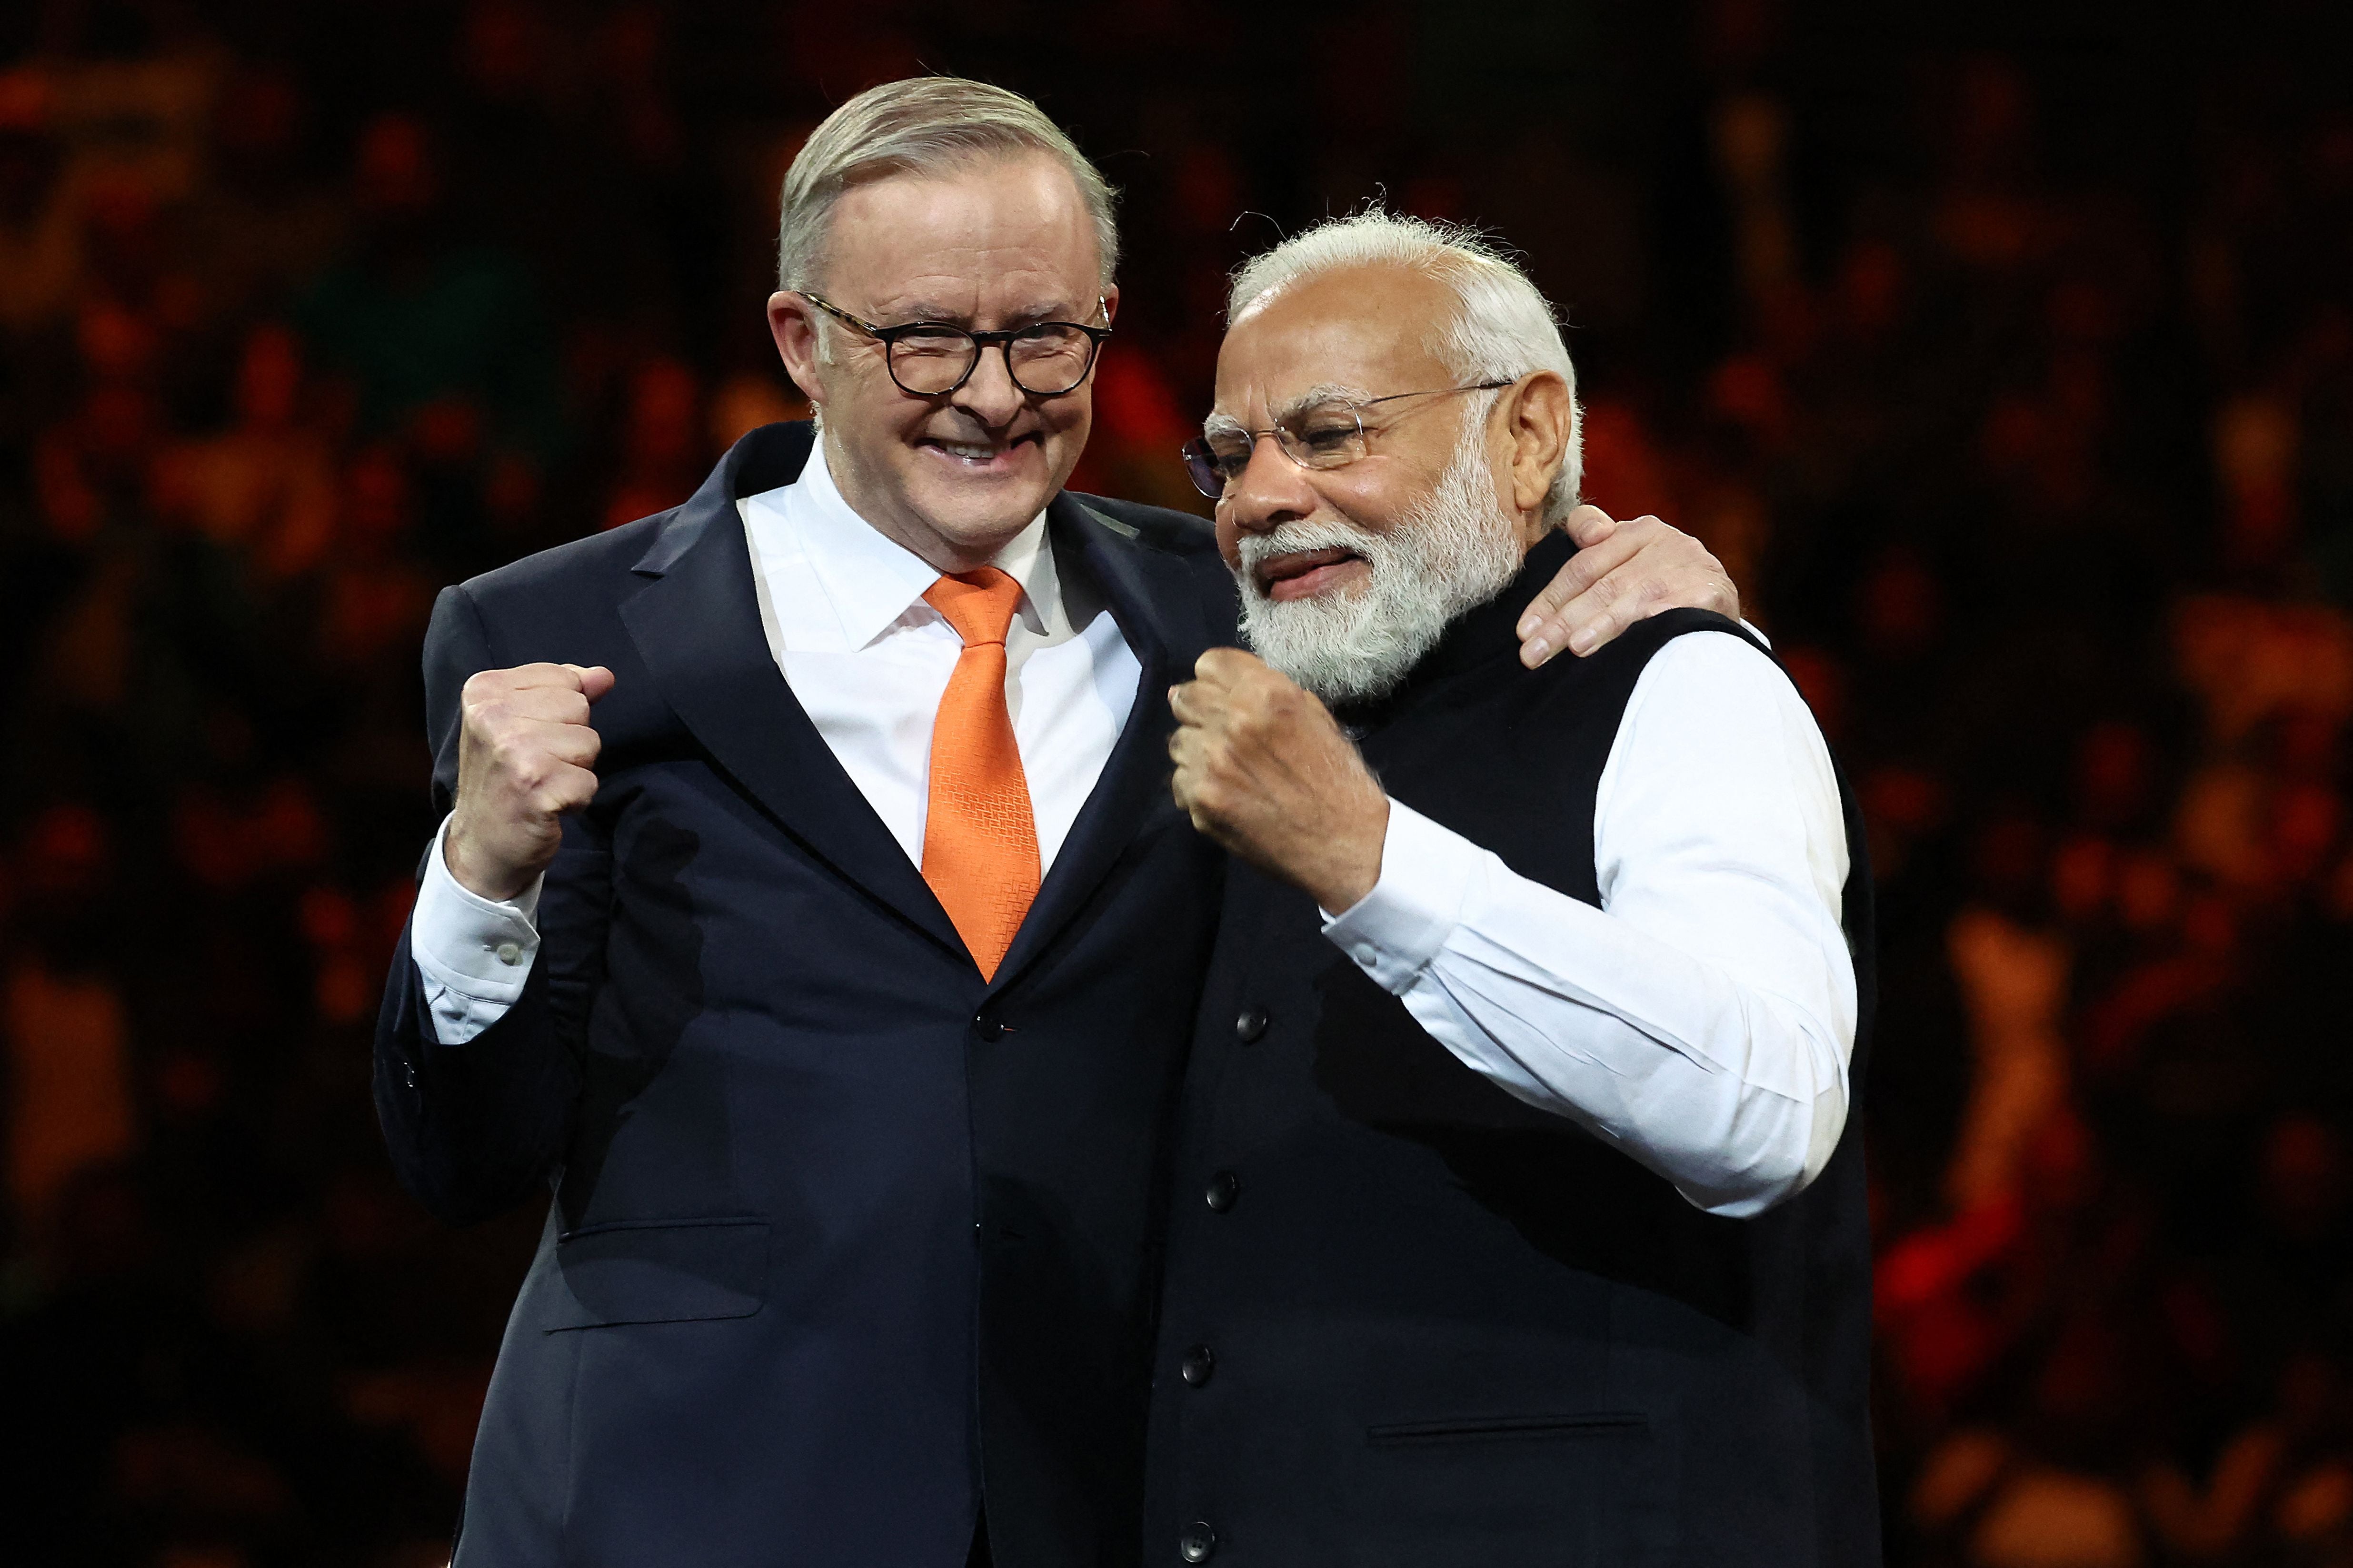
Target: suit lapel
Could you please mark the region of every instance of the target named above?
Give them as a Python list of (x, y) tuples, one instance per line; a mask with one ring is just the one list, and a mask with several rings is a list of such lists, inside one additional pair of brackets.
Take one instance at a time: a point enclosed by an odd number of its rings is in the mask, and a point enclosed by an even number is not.
[(955, 952), (962, 943), (933, 892), (809, 720), (774, 661), (762, 624), (736, 499), (796, 479), (811, 447), (807, 426), (775, 426), (746, 435), (664, 529), (634, 570), (653, 580), (621, 606), (621, 617), (670, 704), (719, 767), (813, 854), (854, 885)]
[(1077, 501), (1065, 492), (1048, 510), (1049, 527), (1059, 542), (1075, 546), (1074, 555), (1102, 591), (1141, 668), (1134, 702), (1093, 790), (1090, 794), (994, 980), (993, 991), (1013, 981), (1081, 909), (1134, 838), (1168, 777), (1167, 738), (1172, 724), (1166, 694), (1171, 680), (1190, 676), (1191, 661), (1208, 642), (1197, 586), (1176, 558), (1134, 542), (1134, 531)]

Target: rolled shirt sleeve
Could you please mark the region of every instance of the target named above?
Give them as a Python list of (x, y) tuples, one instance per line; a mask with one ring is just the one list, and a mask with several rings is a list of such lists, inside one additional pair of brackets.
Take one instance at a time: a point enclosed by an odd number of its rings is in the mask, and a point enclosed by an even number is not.
[(1345, 914), (1326, 917), (1325, 933), (1457, 1058), (1520, 1099), (1572, 1120), (1669, 1180), (1696, 1206), (1732, 1216), (1755, 1215), (1802, 1189), (1826, 1164), (1844, 1126), (1857, 1005), (1853, 965), (1840, 921), (1848, 856), (1836, 779), (1817, 727), (1787, 678), (1756, 649), (1732, 636), (1697, 632), (1670, 641), (1637, 680), (1596, 795), (1594, 834), (1599, 910), (1509, 869), (1496, 855), (1392, 800), (1377, 886)]
[(463, 1045), (500, 1020), (520, 996), (538, 951), (540, 937), (534, 921), (544, 878), (535, 879), (524, 892), (510, 902), (487, 900), (464, 888), (448, 869), (444, 852), (449, 820), (445, 818), (431, 846), (410, 924), (410, 952), (418, 972), (437, 1038), (445, 1046)]

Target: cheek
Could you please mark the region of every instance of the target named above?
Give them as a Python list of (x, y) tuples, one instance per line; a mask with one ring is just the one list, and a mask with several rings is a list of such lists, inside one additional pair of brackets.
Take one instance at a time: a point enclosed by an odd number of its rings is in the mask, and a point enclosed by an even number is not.
[(1387, 535), (1412, 510), (1411, 483), (1405, 475), (1374, 467), (1377, 459), (1365, 459), (1346, 468), (1318, 475), (1316, 488), (1325, 507), (1348, 523), (1369, 533)]
[(1235, 522), (1231, 504), (1220, 501), (1216, 509), (1215, 526), (1216, 541), (1220, 553), (1229, 569), (1239, 572), (1241, 566), (1240, 546), (1240, 531)]
[(1039, 422), (1045, 431), (1055, 439), (1081, 442), (1086, 440), (1092, 429), (1092, 382), (1060, 398), (1046, 400), (1039, 405)]

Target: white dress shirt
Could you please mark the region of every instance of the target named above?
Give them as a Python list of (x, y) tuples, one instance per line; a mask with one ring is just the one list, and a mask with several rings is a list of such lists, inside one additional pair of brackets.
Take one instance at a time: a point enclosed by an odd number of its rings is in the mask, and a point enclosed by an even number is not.
[[(956, 631), (921, 597), (941, 574), (852, 511), (831, 479), (819, 440), (797, 482), (739, 500), (765, 632), (780, 669), (815, 728), (913, 864), (922, 865), (932, 735), (937, 709), (964, 646)], [(1110, 755), (1135, 700), (1142, 666), (1091, 586), (1059, 574), (1042, 512), (995, 558), (1024, 590), (1007, 639), (1007, 699), (1033, 809), (1042, 876), (1051, 866)], [(496, 1021), (519, 996), (540, 942), (534, 920), (541, 881), (511, 903), (484, 900), (459, 885), (445, 867), (446, 819), (427, 859), (411, 926), (411, 947), (440, 1043), (462, 1044)]]
[(1849, 858), (1831, 761), (1810, 714), (1787, 678), (1756, 649), (1732, 636), (1698, 632), (1673, 638), (1654, 656), (1635, 684), (1596, 795), (1593, 834), (1600, 909), (1509, 871), (1498, 857), (1392, 800), (1377, 885), (1324, 931), (1459, 1058), (1520, 1099), (1571, 1119), (1674, 1184), (1694, 1205), (1731, 1216), (1753, 1215), (1804, 1187), (1827, 1163), (1849, 1113), (1847, 1074), (1858, 1014), (1853, 964), (1840, 921)]

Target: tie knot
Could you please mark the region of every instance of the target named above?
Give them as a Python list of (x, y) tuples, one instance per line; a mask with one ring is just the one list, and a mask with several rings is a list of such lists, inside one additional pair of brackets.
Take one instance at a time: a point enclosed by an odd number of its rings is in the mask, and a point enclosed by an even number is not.
[(966, 646), (1004, 643), (1023, 589), (1018, 580), (999, 568), (985, 567), (967, 573), (942, 576), (922, 595), (957, 632)]

